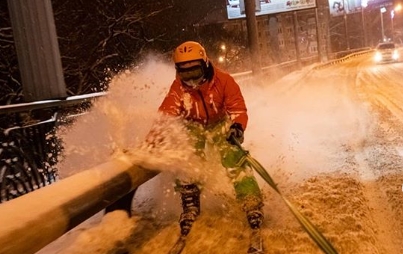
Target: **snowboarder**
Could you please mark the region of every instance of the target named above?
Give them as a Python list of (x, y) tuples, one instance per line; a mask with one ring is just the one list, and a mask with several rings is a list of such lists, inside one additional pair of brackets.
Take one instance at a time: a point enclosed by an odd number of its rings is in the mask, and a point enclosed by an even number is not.
[[(176, 76), (167, 94), (159, 108), (163, 114), (182, 118), (187, 128), (196, 141), (195, 144), (196, 154), (203, 158), (206, 142), (212, 142), (217, 147), (221, 157), (221, 161), (233, 183), (237, 199), (241, 202), (243, 210), (251, 228), (255, 229), (261, 226), (263, 219), (263, 203), (261, 191), (250, 167), (241, 161), (243, 154), (238, 147), (232, 143), (233, 137), (242, 143), (248, 119), (247, 110), (244, 99), (239, 86), (231, 75), (212, 65), (202, 45), (193, 41), (187, 41), (177, 47), (173, 55), (176, 71)], [(179, 221), (182, 235), (187, 235), (193, 223), (200, 212), (200, 187), (195, 183), (188, 183), (178, 180), (176, 190), (180, 192), (183, 210)]]
[[(248, 119), (247, 110), (240, 88), (233, 77), (212, 65), (207, 56), (205, 49), (199, 43), (192, 41), (187, 41), (177, 47), (174, 52), (173, 58), (176, 70), (176, 77), (173, 82), (168, 93), (159, 107), (159, 112), (172, 116), (182, 118), (191, 135), (195, 138), (195, 153), (204, 159), (206, 142), (212, 142), (217, 147), (221, 157), (221, 163), (226, 168), (227, 174), (232, 180), (237, 199), (241, 202), (251, 229), (259, 229), (263, 220), (263, 203), (261, 191), (250, 167), (244, 163), (240, 163), (243, 155), (242, 151), (231, 142), (234, 137), (242, 143), (244, 139), (244, 132), (246, 128)], [(180, 192), (183, 210), (179, 221), (182, 235), (187, 235), (193, 223), (200, 213), (200, 187), (195, 183), (190, 183), (178, 180), (176, 190)], [(136, 190), (129, 193), (105, 209), (105, 213), (122, 209), (127, 211), (131, 217), (131, 203)], [(153, 131), (150, 131), (147, 141), (153, 143)]]

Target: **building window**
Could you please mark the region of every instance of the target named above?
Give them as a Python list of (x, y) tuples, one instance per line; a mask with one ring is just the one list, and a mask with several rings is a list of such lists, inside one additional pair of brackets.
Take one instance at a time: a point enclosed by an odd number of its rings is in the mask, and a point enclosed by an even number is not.
[(317, 46), (316, 45), (314, 46), (310, 46), (310, 53), (316, 53), (317, 51)]

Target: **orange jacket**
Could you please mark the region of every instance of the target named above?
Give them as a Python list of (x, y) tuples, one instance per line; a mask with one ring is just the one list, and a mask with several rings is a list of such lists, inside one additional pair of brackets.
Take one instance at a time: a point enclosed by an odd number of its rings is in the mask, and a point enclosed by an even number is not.
[(210, 82), (203, 83), (198, 89), (194, 89), (182, 84), (178, 77), (174, 80), (168, 93), (159, 108), (159, 111), (174, 116), (180, 116), (187, 120), (195, 121), (207, 126), (213, 125), (223, 120), (228, 116), (233, 122), (240, 123), (245, 131), (248, 119), (247, 110), (243, 96), (238, 85), (232, 76), (214, 67), (214, 75)]

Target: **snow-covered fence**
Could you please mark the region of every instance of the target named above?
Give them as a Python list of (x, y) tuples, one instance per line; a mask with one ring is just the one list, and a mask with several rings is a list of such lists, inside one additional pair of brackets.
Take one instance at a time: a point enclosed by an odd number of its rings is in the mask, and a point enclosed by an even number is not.
[(59, 145), (59, 140), (54, 133), (54, 127), (55, 123), (51, 121), (44, 121), (44, 122), (28, 125), (29, 126), (9, 128), (0, 132), (0, 189), (1, 193), (0, 198), (0, 203), (10, 200), (55, 182), (57, 178), (57, 172), (56, 167)]
[[(262, 75), (266, 76), (270, 76), (270, 80), (273, 81), (277, 79), (277, 78), (281, 78), (284, 74), (284, 73), (288, 73), (296, 70), (300, 67), (297, 60), (291, 60), (293, 61), (289, 61), (278, 64), (262, 67)], [(241, 72), (232, 74), (232, 75), (238, 82), (241, 81), (250, 79), (254, 76), (253, 75), (252, 71), (244, 71), (246, 72)], [(318, 60), (318, 56), (315, 56), (311, 57), (301, 58), (301, 66), (306, 66), (317, 62)]]
[(0, 106), (0, 114), (6, 114), (23, 112), (36, 110), (37, 109), (41, 109), (59, 107), (64, 107), (68, 106), (75, 105), (91, 101), (91, 100), (96, 98), (101, 97), (107, 94), (106, 92), (97, 92), (99, 93), (94, 93), (67, 97), (66, 99), (61, 99), (45, 100), (26, 103), (12, 104), (10, 105)]
[(57, 171), (56, 167), (58, 154), (62, 148), (59, 140), (55, 133), (56, 126), (63, 122), (66, 118), (71, 119), (71, 113), (64, 117), (62, 112), (71, 112), (67, 109), (74, 107), (85, 108), (91, 103), (91, 100), (105, 95), (105, 92), (96, 93), (69, 97), (65, 99), (47, 100), (9, 105), (0, 106), (0, 203), (20, 196), (55, 182), (57, 178)]
[(314, 67), (314, 69), (320, 69), (343, 62), (350, 59), (361, 55), (370, 53), (374, 51), (373, 49), (369, 48), (362, 48), (364, 49), (360, 49), (356, 52), (355, 52), (348, 54), (347, 55), (328, 62)]
[(27, 254), (36, 252), (59, 237), (117, 200), (126, 194), (157, 175), (158, 171), (149, 170), (134, 164), (129, 155), (123, 155), (115, 159), (57, 182), (45, 188), (40, 189), (0, 205), (0, 254), (11, 254), (22, 253)]

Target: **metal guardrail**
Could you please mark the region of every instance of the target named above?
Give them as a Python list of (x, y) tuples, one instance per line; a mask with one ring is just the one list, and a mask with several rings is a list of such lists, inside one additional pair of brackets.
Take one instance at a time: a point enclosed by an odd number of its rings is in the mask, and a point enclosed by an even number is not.
[(30, 111), (38, 109), (42, 109), (56, 107), (63, 107), (80, 104), (81, 103), (88, 102), (95, 98), (101, 97), (107, 94), (106, 92), (98, 92), (100, 93), (95, 93), (83, 95), (67, 97), (66, 99), (52, 100), (47, 100), (35, 102), (28, 103), (12, 104), (13, 105), (0, 106), (0, 115), (5, 114), (24, 112)]
[[(278, 70), (282, 70), (284, 72), (291, 72), (296, 70), (299, 68), (299, 64), (297, 60), (291, 60), (293, 61), (289, 61), (278, 64), (263, 67), (262, 70), (262, 74), (272, 76), (272, 82), (274, 77), (279, 78), (280, 78), (278, 71)], [(245, 71), (247, 72), (242, 72), (231, 74), (235, 79), (240, 80), (244, 80), (252, 78), (253, 74), (252, 71)], [(302, 58), (300, 64), (301, 62), (301, 66), (304, 66), (312, 64), (317, 62), (318, 60), (318, 56), (312, 56), (310, 57)]]
[(84, 221), (147, 181), (156, 176), (159, 172), (143, 168), (135, 163), (130, 155), (122, 155), (115, 159), (59, 181), (45, 188), (40, 189), (0, 205), (0, 254), (33, 254)]
[(328, 67), (329, 66), (337, 64), (358, 56), (370, 53), (372, 53), (374, 50), (370, 48), (367, 48), (360, 51), (351, 53), (350, 53), (344, 56), (320, 65), (314, 67), (313, 69), (317, 70)]

